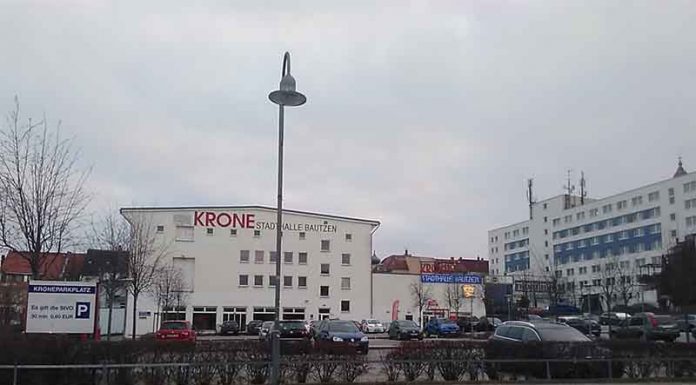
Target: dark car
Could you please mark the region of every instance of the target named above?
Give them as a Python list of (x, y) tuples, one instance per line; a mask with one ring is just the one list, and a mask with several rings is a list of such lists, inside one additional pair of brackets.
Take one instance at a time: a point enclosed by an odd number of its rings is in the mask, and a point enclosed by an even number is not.
[(319, 328), (315, 337), (314, 336), (315, 347), (321, 350), (331, 352), (344, 352), (350, 350), (357, 351), (363, 354), (367, 354), (369, 347), (369, 339), (359, 329), (353, 321), (337, 320), (326, 320), (321, 322)]
[(625, 320), (631, 316), (627, 313), (621, 312), (608, 312), (600, 314), (600, 324), (603, 325), (619, 326)]
[(416, 339), (423, 340), (423, 334), (420, 329), (419, 325), (413, 321), (407, 320), (396, 320), (391, 322), (388, 333), (389, 339)]
[(436, 336), (440, 337), (449, 336), (456, 336), (460, 334), (460, 329), (456, 322), (448, 319), (432, 318), (428, 323), (425, 328), (425, 332), (426, 336)]
[(468, 332), (473, 332), (475, 328), (479, 321), (478, 317), (472, 316), (466, 316), (464, 317), (459, 317), (456, 322), (459, 327), (461, 331)]
[(559, 322), (561, 322), (576, 329), (582, 333), (586, 335), (593, 335), (598, 338), (601, 334), (601, 325), (596, 321), (588, 318), (578, 317), (559, 317)]
[(246, 333), (250, 335), (258, 335), (261, 327), (264, 321), (260, 320), (251, 320), (247, 325), (246, 329)]
[(642, 339), (650, 341), (661, 340), (668, 342), (674, 342), (680, 335), (679, 327), (673, 318), (668, 315), (656, 315), (647, 311), (646, 313), (638, 313), (626, 320), (624, 320), (620, 326), (611, 330), (612, 337), (623, 339)]
[(238, 335), (239, 333), (239, 326), (237, 322), (233, 320), (226, 320), (228, 321), (224, 321), (220, 326), (220, 329), (219, 334), (222, 335), (229, 335), (227, 334)]
[(317, 335), (322, 323), (326, 321), (324, 320), (317, 320), (315, 321), (311, 321), (310, 324), (310, 331), (309, 329), (310, 338), (316, 338)]
[(284, 320), (279, 322), (280, 338), (287, 339), (305, 339), (309, 338), (309, 334), (306, 328), (304, 321), (292, 321)]
[[(489, 344), (486, 348), (486, 358), (494, 360), (549, 359), (565, 358), (570, 359), (605, 358), (609, 356), (609, 352), (597, 345), (576, 329), (562, 323), (544, 321), (540, 322), (508, 321), (499, 326), (489, 340)], [(553, 378), (596, 378), (608, 375), (608, 368), (605, 362), (550, 362), (548, 369)], [(497, 379), (501, 372), (516, 373), (521, 373), (539, 378), (546, 378), (547, 374), (546, 362), (535, 363), (521, 362), (490, 363), (487, 367), (487, 373), (491, 379)], [(614, 373), (620, 373), (622, 369), (621, 363), (614, 363), (612, 369)]]
[(478, 332), (491, 332), (495, 330), (498, 326), (502, 324), (502, 322), (499, 318), (491, 317), (481, 317), (474, 327), (474, 330)]
[(192, 327), (190, 321), (164, 321), (155, 335), (156, 340), (178, 341), (191, 342), (196, 342), (197, 334), (195, 330)]

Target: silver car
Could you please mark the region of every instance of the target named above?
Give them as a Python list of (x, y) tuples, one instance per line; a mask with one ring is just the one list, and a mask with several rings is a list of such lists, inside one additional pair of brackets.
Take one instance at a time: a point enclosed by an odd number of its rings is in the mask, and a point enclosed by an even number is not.
[(264, 340), (268, 338), (271, 330), (272, 330), (274, 325), (274, 321), (265, 321), (261, 326), (259, 329), (259, 339)]

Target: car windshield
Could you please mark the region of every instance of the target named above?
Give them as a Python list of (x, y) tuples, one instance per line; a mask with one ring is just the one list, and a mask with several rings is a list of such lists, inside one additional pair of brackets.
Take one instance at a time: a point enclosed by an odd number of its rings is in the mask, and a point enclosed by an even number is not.
[(305, 327), (304, 322), (296, 321), (298, 322), (281, 322), (280, 325), (281, 329), (286, 330), (296, 330), (305, 329)]
[(398, 325), (402, 327), (417, 327), (417, 324), (413, 321), (404, 320), (402, 321), (397, 321)]
[(358, 329), (354, 323), (350, 322), (331, 322), (328, 326), (328, 330), (331, 332), (335, 332), (354, 333), (358, 332)]
[(571, 342), (586, 342), (591, 340), (576, 329), (570, 327), (564, 326), (554, 326), (552, 327), (537, 327), (537, 330), (541, 337), (542, 341)]
[(186, 323), (182, 322), (166, 322), (162, 324), (161, 329), (168, 330), (185, 330), (188, 328), (187, 327)]
[(367, 323), (370, 324), (377, 324), (380, 322), (376, 320), (367, 320)]
[(262, 328), (271, 328), (273, 326), (274, 322), (272, 321), (267, 321), (262, 324)]

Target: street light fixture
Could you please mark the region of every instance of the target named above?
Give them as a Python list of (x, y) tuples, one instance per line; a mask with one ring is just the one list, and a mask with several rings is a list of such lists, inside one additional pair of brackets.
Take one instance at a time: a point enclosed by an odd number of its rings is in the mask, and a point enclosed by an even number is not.
[(303, 105), (306, 101), (306, 97), (302, 94), (296, 91), (296, 83), (291, 74), (290, 67), (290, 54), (286, 51), (284, 56), (279, 90), (274, 91), (269, 94), (269, 99), (274, 103), (279, 105), (279, 129), (278, 152), (277, 209), (276, 236), (276, 260), (275, 289), (275, 312), (274, 327), (271, 333), (272, 349), (271, 384), (275, 385), (279, 384), (280, 370), (280, 340), (279, 331), (280, 309), (281, 263), (282, 253), (282, 203), (283, 181), (283, 153), (284, 131), (284, 107), (287, 106), (291, 107)]

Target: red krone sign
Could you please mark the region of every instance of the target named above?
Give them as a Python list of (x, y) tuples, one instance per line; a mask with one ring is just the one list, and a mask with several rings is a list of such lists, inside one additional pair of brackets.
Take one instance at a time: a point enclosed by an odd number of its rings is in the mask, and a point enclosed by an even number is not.
[(200, 212), (196, 211), (194, 214), (194, 226), (215, 227), (227, 227), (252, 229), (255, 225), (255, 215), (253, 214), (222, 213), (210, 212)]

